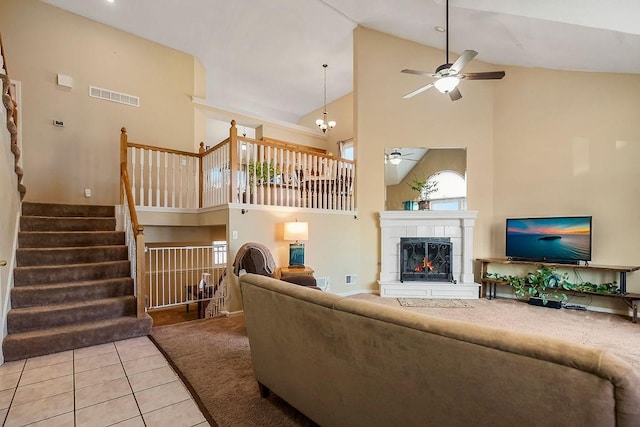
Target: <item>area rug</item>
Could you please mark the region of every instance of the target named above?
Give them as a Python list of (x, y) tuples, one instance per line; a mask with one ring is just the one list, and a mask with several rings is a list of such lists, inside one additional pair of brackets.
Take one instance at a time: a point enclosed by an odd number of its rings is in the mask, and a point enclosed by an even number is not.
[(397, 298), (400, 305), (404, 307), (422, 307), (445, 308), (463, 308), (474, 307), (464, 300), (460, 299), (445, 299), (423, 298)]
[(272, 392), (268, 398), (261, 398), (252, 368), (249, 345), (243, 316), (196, 320), (172, 325), (153, 327), (150, 336), (191, 391), (211, 426), (316, 426), (313, 422)]

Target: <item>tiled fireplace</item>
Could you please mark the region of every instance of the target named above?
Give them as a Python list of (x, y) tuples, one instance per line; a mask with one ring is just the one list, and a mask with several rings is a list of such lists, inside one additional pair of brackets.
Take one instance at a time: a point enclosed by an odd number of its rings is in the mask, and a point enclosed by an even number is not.
[(384, 211), (380, 213), (381, 239), (381, 250), (380, 295), (384, 297), (448, 298), (478, 299), (481, 286), (473, 281), (473, 229), (477, 211), (438, 211), (424, 210), (422, 211)]

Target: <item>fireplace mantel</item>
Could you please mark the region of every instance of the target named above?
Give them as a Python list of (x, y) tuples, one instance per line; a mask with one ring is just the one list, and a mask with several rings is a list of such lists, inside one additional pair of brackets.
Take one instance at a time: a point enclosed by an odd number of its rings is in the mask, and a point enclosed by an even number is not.
[[(425, 210), (421, 211), (380, 211), (381, 247), (380, 296), (386, 297), (458, 298), (475, 299), (479, 297), (480, 285), (473, 282), (473, 229), (477, 215), (477, 211), (452, 211)], [(448, 282), (400, 282), (400, 241), (401, 237), (447, 237), (451, 239), (453, 251), (452, 262), (452, 270), (454, 283)]]

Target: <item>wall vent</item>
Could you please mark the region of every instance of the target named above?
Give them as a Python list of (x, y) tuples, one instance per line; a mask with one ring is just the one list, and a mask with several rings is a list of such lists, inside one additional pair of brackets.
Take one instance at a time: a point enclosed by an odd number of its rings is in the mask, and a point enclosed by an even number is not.
[(349, 274), (345, 276), (345, 284), (348, 285), (356, 284), (357, 278), (356, 274)]
[(110, 101), (128, 105), (136, 107), (140, 107), (140, 98), (136, 96), (127, 94), (121, 93), (114, 91), (93, 86), (89, 86), (89, 96), (92, 97)]

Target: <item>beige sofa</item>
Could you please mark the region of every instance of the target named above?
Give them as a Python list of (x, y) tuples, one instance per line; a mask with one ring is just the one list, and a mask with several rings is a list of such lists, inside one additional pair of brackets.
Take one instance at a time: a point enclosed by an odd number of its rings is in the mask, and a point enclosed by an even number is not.
[(262, 392), (272, 391), (313, 420), (324, 426), (640, 426), (640, 380), (630, 365), (607, 351), (534, 335), (508, 332), (472, 324), (441, 319), (364, 301), (321, 292), (266, 277), (249, 274), (240, 278), (245, 317), (254, 371)]

